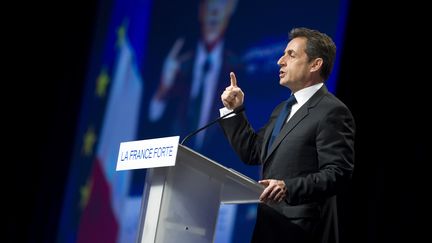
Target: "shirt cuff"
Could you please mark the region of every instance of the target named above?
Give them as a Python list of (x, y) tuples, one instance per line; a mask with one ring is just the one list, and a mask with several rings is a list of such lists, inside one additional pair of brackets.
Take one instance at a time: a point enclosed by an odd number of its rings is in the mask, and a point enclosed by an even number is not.
[[(224, 116), (225, 114), (229, 114), (227, 113), (234, 111), (232, 110), (231, 110), (225, 107), (224, 107), (220, 109), (219, 108), (220, 116)], [(233, 114), (229, 115), (226, 117), (224, 119), (232, 117), (236, 115), (234, 112)]]

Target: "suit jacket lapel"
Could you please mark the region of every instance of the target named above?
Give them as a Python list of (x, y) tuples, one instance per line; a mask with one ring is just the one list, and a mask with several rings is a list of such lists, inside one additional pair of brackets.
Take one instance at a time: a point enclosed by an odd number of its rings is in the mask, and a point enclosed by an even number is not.
[[(303, 106), (299, 109), (283, 127), (280, 133), (267, 152), (265, 156), (264, 163), (274, 151), (276, 147), (278, 147), (282, 140), (309, 114), (309, 109), (315, 106), (321, 100), (324, 95), (328, 92), (324, 84)], [(271, 132), (276, 123), (274, 121), (267, 130), (265, 137), (265, 145), (266, 147), (269, 141), (269, 136), (271, 136)]]
[(262, 151), (266, 151), (266, 152), (262, 153), (261, 160), (264, 161), (268, 158), (267, 154), (268, 156), (269, 151), (267, 151), (267, 149), (270, 138), (271, 135), (276, 122), (278, 116), (281, 111), (281, 109), (280, 107), (278, 114), (269, 125), (268, 128), (266, 128), (264, 135), (264, 142), (262, 147)]
[[(298, 123), (302, 120), (309, 114), (308, 110), (306, 106), (304, 106), (299, 109), (287, 123), (283, 127), (279, 134), (276, 138), (266, 155), (266, 161), (271, 154), (272, 154), (275, 149), (287, 135), (291, 132), (293, 128), (297, 126)], [(274, 123), (273, 126), (274, 128)]]

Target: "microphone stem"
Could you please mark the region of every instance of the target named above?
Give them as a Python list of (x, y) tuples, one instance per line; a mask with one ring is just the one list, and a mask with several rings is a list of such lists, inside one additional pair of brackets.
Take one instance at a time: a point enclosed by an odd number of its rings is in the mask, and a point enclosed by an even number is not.
[(200, 128), (188, 135), (182, 140), (180, 144), (183, 145), (184, 142), (192, 136), (196, 134), (202, 130), (212, 125), (222, 119), (232, 114), (234, 114), (242, 111), (244, 108), (245, 107), (241, 106), (232, 111), (216, 119), (210, 123)]

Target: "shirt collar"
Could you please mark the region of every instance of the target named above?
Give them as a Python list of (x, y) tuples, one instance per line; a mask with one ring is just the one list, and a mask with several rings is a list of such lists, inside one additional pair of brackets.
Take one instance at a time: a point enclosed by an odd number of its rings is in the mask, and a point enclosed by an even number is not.
[(298, 103), (300, 107), (301, 106), (309, 100), (324, 84), (322, 82), (302, 89), (294, 93), (294, 95), (297, 101), (297, 105)]
[(211, 61), (213, 62), (219, 59), (221, 55), (224, 43), (224, 41), (220, 41), (220, 42), (216, 44), (216, 46), (211, 50), (213, 51), (207, 52), (204, 45), (202, 42), (199, 42), (198, 47), (198, 57), (200, 62), (204, 62), (208, 55)]

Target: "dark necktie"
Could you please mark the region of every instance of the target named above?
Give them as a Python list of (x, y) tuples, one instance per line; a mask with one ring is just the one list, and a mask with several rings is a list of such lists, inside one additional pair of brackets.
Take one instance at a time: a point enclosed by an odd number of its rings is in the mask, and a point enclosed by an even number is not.
[(201, 67), (202, 69), (200, 77), (199, 86), (198, 92), (196, 96), (191, 98), (188, 109), (188, 127), (189, 127), (187, 132), (190, 132), (195, 130), (198, 129), (202, 102), (203, 102), (203, 98), (205, 87), (205, 79), (211, 67), (211, 61), (209, 56), (208, 55), (206, 59), (204, 62)]
[(294, 95), (291, 95), (287, 101), (286, 101), (284, 106), (281, 111), (277, 119), (268, 144), (267, 151), (270, 149), (272, 144), (278, 135), (284, 124), (285, 124), (288, 117), (291, 111), (291, 107), (297, 102)]

